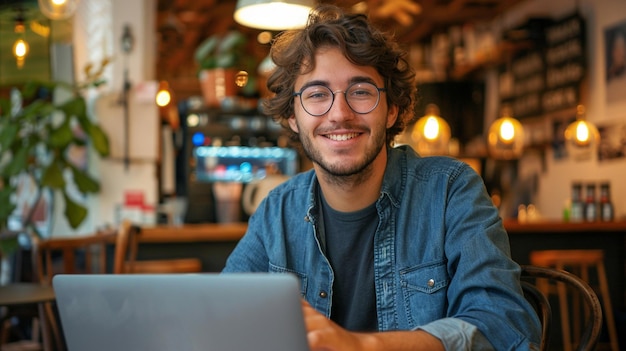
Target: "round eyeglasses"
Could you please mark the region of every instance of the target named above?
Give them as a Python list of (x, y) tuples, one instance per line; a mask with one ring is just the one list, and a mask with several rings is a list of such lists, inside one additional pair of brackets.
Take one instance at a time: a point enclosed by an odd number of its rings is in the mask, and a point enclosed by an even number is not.
[(293, 94), (294, 97), (299, 96), (303, 109), (309, 114), (313, 116), (321, 116), (327, 113), (331, 108), (335, 99), (335, 94), (342, 92), (348, 105), (355, 113), (362, 114), (366, 114), (374, 110), (378, 105), (380, 98), (380, 91), (385, 92), (387, 88), (380, 88), (371, 83), (365, 82), (357, 82), (352, 84), (345, 90), (332, 91), (329, 87), (322, 85), (312, 85), (303, 87), (299, 92)]

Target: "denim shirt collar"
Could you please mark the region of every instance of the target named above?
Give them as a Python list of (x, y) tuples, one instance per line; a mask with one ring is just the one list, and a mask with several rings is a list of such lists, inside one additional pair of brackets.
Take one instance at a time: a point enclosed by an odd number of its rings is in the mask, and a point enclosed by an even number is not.
[[(401, 198), (406, 184), (407, 162), (406, 153), (414, 151), (406, 146), (400, 146), (396, 148), (387, 147), (387, 159), (386, 168), (381, 188), (381, 192), (377, 202), (379, 203), (386, 196), (394, 207), (399, 207)], [(318, 216), (318, 200), (319, 182), (313, 170), (309, 175), (309, 194), (307, 208), (307, 217), (314, 223)]]

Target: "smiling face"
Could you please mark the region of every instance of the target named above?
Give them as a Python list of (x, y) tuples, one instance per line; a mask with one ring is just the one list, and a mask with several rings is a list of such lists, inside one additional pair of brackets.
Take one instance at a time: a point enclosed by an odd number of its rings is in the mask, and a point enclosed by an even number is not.
[(323, 173), (333, 177), (353, 176), (369, 172), (373, 169), (384, 170), (386, 162), (386, 129), (393, 125), (397, 116), (397, 107), (387, 105), (386, 92), (380, 92), (380, 101), (377, 107), (367, 114), (357, 114), (348, 105), (343, 92), (354, 82), (370, 82), (381, 88), (384, 87), (384, 80), (373, 67), (356, 66), (346, 59), (338, 48), (324, 48), (318, 50), (315, 56), (315, 65), (314, 69), (299, 76), (295, 83), (295, 91), (300, 91), (302, 87), (314, 84), (326, 85), (335, 95), (334, 103), (327, 113), (318, 117), (312, 116), (305, 111), (299, 101), (300, 97), (296, 97), (294, 115), (289, 120), (290, 128), (299, 135), (304, 151), (313, 163), (318, 174)]

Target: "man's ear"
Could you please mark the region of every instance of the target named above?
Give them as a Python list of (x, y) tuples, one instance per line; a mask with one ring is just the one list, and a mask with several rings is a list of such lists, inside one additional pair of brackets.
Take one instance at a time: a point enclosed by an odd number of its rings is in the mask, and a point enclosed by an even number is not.
[(398, 110), (399, 112), (398, 106), (394, 105), (390, 105), (388, 110), (386, 127), (389, 128), (393, 126), (397, 119), (398, 115)]
[(292, 131), (296, 133), (299, 133), (299, 130), (296, 122), (295, 115), (292, 115), (288, 120), (289, 125)]

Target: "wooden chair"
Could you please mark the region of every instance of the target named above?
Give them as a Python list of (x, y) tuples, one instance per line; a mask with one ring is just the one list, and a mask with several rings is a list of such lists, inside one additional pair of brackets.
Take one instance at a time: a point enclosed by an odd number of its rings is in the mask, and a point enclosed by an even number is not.
[(114, 271), (118, 273), (140, 273), (147, 274), (170, 273), (197, 273), (202, 272), (202, 262), (196, 258), (149, 259), (149, 260), (137, 259), (140, 237), (141, 233), (150, 229), (146, 229), (133, 225), (130, 221), (126, 220), (121, 224), (117, 238), (116, 251), (114, 266)]
[[(41, 331), (41, 322), (45, 317), (44, 307), (42, 303), (33, 303), (31, 304), (24, 304), (7, 306), (3, 305), (0, 309), (0, 350), (7, 351), (39, 351), (51, 348), (49, 340), (44, 340), (44, 336)], [(0, 292), (3, 296), (8, 289), (17, 291), (24, 286), (21, 282), (21, 272), (22, 253), (19, 248), (18, 241), (21, 232), (4, 230), (0, 234), (0, 239), (4, 244), (16, 248), (7, 253), (0, 249), (0, 272), (7, 275), (2, 278), (7, 278), (0, 287)], [(18, 319), (26, 322), (30, 328), (30, 335), (26, 335), (20, 332), (15, 334), (15, 328), (17, 325), (14, 321)], [(4, 265), (5, 262), (10, 263), (6, 269)]]
[[(31, 247), (34, 280), (47, 285), (51, 285), (53, 277), (57, 274), (97, 274), (112, 273), (109, 263), (107, 248), (116, 244), (117, 231), (109, 231), (88, 235), (72, 237), (58, 237), (46, 239), (41, 239), (36, 235), (31, 236), (32, 248)], [(61, 330), (52, 303), (45, 303), (46, 322), (49, 334), (56, 350), (66, 350)]]
[[(550, 267), (569, 271), (589, 284), (599, 292), (605, 320), (605, 325), (608, 331), (610, 349), (614, 351), (619, 350), (617, 333), (604, 263), (604, 251), (599, 249), (583, 249), (581, 250), (539, 250), (530, 252), (530, 264), (537, 266)], [(545, 294), (558, 296), (560, 306), (561, 324), (564, 342), (564, 351), (571, 351), (574, 344), (579, 342), (581, 316), (580, 299), (579, 294), (567, 294), (562, 285), (546, 284), (545, 282), (539, 287)], [(594, 271), (596, 279), (593, 280), (596, 284), (590, 279), (590, 271)], [(572, 322), (570, 326), (570, 311)]]
[[(110, 273), (106, 248), (115, 244), (116, 231), (105, 233), (96, 233), (91, 235), (42, 239), (36, 235), (30, 235), (33, 282), (46, 286), (52, 285), (52, 279), (56, 274), (97, 273)], [(0, 350), (46, 350), (54, 348), (56, 350), (65, 350), (65, 345), (60, 327), (57, 321), (57, 316), (51, 302), (40, 304), (40, 312), (27, 317), (34, 318), (35, 326), (40, 327), (40, 332), (44, 337), (44, 344), (24, 341), (10, 345), (0, 345)], [(27, 314), (23, 313), (20, 317), (25, 318)]]
[(530, 282), (522, 280), (521, 283), (522, 289), (525, 297), (531, 304), (538, 316), (541, 324), (542, 330), (540, 346), (540, 350), (548, 350), (548, 347), (551, 329), (552, 315), (551, 307), (547, 298), (537, 287), (537, 286)]
[(522, 287), (527, 298), (535, 308), (542, 324), (542, 337), (540, 350), (549, 350), (549, 341), (551, 321), (551, 308), (546, 295), (538, 288), (543, 282), (556, 283), (560, 283), (564, 289), (569, 289), (578, 293), (581, 297), (589, 313), (587, 318), (582, 321), (582, 331), (580, 340), (577, 345), (575, 351), (593, 351), (598, 343), (602, 326), (602, 310), (600, 302), (596, 294), (589, 284), (577, 276), (564, 270), (547, 267), (542, 267), (531, 265), (522, 265), (522, 271), (521, 275), (522, 283)]

